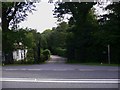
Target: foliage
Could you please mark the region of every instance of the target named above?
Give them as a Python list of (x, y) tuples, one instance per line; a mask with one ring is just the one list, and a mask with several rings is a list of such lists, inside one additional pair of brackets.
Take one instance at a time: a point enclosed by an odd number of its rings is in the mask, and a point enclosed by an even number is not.
[[(110, 13), (108, 13), (98, 20), (95, 15), (94, 12), (93, 5), (95, 5), (95, 3), (87, 3), (83, 2), (77, 3), (66, 2), (62, 3), (56, 3), (56, 6), (54, 12), (57, 19), (58, 17), (58, 21), (62, 21), (64, 18), (65, 14), (69, 14), (72, 15), (70, 19), (69, 18), (68, 26), (66, 30), (67, 35), (66, 44), (68, 62), (72, 62), (74, 59), (74, 62), (79, 62), (83, 63), (88, 62), (94, 62), (99, 63), (101, 62), (108, 63), (108, 54), (107, 45), (110, 44), (111, 52), (111, 63), (118, 63), (119, 57), (118, 53), (120, 53), (119, 50), (120, 41), (119, 29), (119, 22), (120, 15), (119, 8), (118, 8), (120, 4), (119, 2), (114, 3), (107, 6), (106, 9), (110, 11)], [(58, 37), (58, 34), (55, 36)]]
[[(40, 33), (36, 32), (36, 30), (32, 29), (25, 28), (24, 30), (23, 28), (16, 30), (11, 30), (6, 32), (8, 33), (7, 36), (9, 38), (9, 42), (6, 43), (11, 45), (10, 46), (5, 48), (4, 47), (4, 52), (9, 52), (13, 51), (17, 49), (27, 49), (28, 51), (27, 56), (23, 61), (23, 63), (39, 63), (41, 62), (40, 55), (41, 51), (40, 53), (40, 46), (41, 48), (40, 43)], [(19, 45), (19, 44), (21, 41), (22, 45)], [(11, 64), (11, 62), (8, 62), (6, 63)], [(3, 42), (3, 46), (4, 44), (6, 42)], [(13, 61), (12, 63), (17, 63)], [(5, 40), (5, 38), (2, 39)], [(11, 55), (12, 57), (12, 52)], [(24, 53), (25, 55), (25, 52)]]
[(32, 49), (28, 49), (27, 56), (27, 63), (34, 61), (34, 57), (33, 50)]
[(50, 54), (51, 56), (50, 50), (46, 49), (42, 52), (43, 57), (42, 55), (44, 61), (47, 60), (51, 59), (50, 58)]
[(100, 23), (99, 28), (99, 32), (97, 32), (96, 36), (98, 36), (97, 38), (100, 40), (98, 41), (102, 40), (100, 41), (104, 44), (103, 45), (107, 46), (109, 44), (111, 48), (111, 63), (120, 63), (118, 62), (120, 58), (119, 56), (120, 50), (119, 52), (120, 47), (119, 49), (120, 43), (120, 35), (119, 30), (120, 20), (119, 22), (120, 16), (120, 7), (119, 9), (120, 5), (120, 2), (115, 2), (111, 4), (106, 7), (105, 9), (109, 11), (110, 12), (102, 16), (101, 17), (99, 20), (99, 25)]
[(36, 9), (34, 9), (35, 5), (32, 3), (34, 2), (2, 2), (2, 17), (3, 15), (2, 20), (3, 25), (1, 26), (5, 26), (7, 27), (3, 27), (3, 30), (5, 30), (5, 28), (8, 28), (10, 24), (11, 26), (12, 24), (13, 28), (15, 28), (15, 24), (16, 25), (22, 21), (25, 20), (26, 17), (28, 12), (31, 12)]
[(53, 54), (64, 56), (66, 55), (63, 55), (67, 52), (65, 50), (66, 48), (67, 31), (68, 25), (66, 22), (63, 22), (59, 23), (59, 25), (55, 28), (54, 28), (51, 30), (45, 30), (41, 35), (41, 43), (42, 43), (41, 47), (44, 49), (48, 48), (51, 52)]
[(57, 47), (56, 49), (55, 47), (55, 53), (60, 56), (66, 57), (66, 49), (62, 49), (61, 47)]
[[(2, 2), (2, 30), (3, 44), (2, 42), (3, 46), (2, 44), (3, 48), (3, 53), (2, 51), (4, 58), (5, 56), (5, 63), (8, 64), (14, 63), (12, 55), (12, 53), (14, 49), (14, 45), (15, 41), (14, 41), (17, 36), (17, 39), (18, 39), (17, 34), (13, 31), (16, 30), (17, 26), (17, 24), (26, 19), (28, 12), (32, 12), (33, 11), (35, 6), (34, 6), (33, 2)], [(24, 38), (24, 34), (22, 34), (24, 32), (18, 32), (21, 33), (21, 34), (19, 34), (19, 36)], [(12, 28), (10, 31), (9, 27), (13, 27)], [(17, 41), (21, 41), (19, 40), (17, 40)]]
[(40, 55), (41, 52), (40, 51), (41, 47), (40, 42), (40, 33), (37, 33), (36, 30), (32, 29), (29, 29), (27, 32), (26, 36), (26, 40), (24, 40), (24, 42), (26, 45), (28, 49), (27, 60), (34, 62), (33, 61), (35, 62), (33, 63), (40, 63), (41, 62)]
[(50, 49), (52, 44), (51, 41), (52, 41), (50, 35), (51, 37), (52, 31), (53, 30), (48, 29), (44, 31), (41, 35), (41, 47), (44, 49), (50, 48), (48, 49), (52, 50)]
[(56, 3), (56, 6), (54, 11), (56, 16), (58, 19), (59, 20), (63, 19), (65, 14), (71, 14), (72, 15), (72, 19), (74, 23), (74, 24), (78, 24), (82, 25), (83, 23), (86, 19), (86, 17), (89, 11), (93, 6), (95, 3), (93, 2), (85, 3), (87, 2), (79, 2), (81, 3), (75, 2), (70, 3), (72, 2), (66, 2), (64, 3)]
[(2, 30), (0, 28), (0, 52), (2, 49)]
[[(93, 5), (97, 4), (93, 2), (79, 2), (81, 3), (75, 2), (64, 2), (62, 3), (57, 3), (55, 4), (56, 6), (54, 10), (54, 14), (55, 16), (60, 22), (57, 27), (53, 28), (52, 30), (48, 29), (46, 30), (42, 33), (41, 34), (36, 32), (36, 30), (30, 29), (22, 29), (18, 30), (12, 29), (13, 30), (8, 30), (9, 25), (11, 20), (15, 20), (16, 22), (17, 16), (16, 18), (17, 12), (12, 18), (8, 23), (8, 21), (3, 24), (4, 28), (3, 26), (5, 32), (3, 32), (3, 46), (4, 46), (3, 50), (6, 54), (11, 55), (11, 51), (12, 51), (17, 48), (13, 44), (16, 43), (22, 42), (24, 46), (23, 48), (27, 47), (28, 48), (28, 52), (26, 62), (31, 63), (38, 63), (43, 62), (48, 59), (49, 59), (50, 55), (50, 54), (54, 54), (67, 57), (69, 62), (90, 63), (94, 62), (95, 63), (108, 63), (108, 49), (107, 45), (109, 44), (110, 45), (110, 49), (111, 63), (118, 63), (120, 51), (120, 35), (119, 31), (120, 21), (120, 2), (116, 2), (109, 5), (104, 9), (109, 10), (109, 13), (106, 14), (101, 16), (102, 17), (97, 18), (94, 12)], [(21, 10), (27, 4), (23, 3), (6, 3), (8, 4), (3, 3), (4, 5), (3, 9), (7, 10), (6, 6), (7, 7), (10, 7), (10, 11), (14, 12), (14, 8), (12, 11), (13, 5), (19, 4), (24, 6), (17, 11)], [(68, 19), (68, 23), (63, 21), (64, 17), (67, 13), (68, 14), (72, 16)], [(12, 15), (6, 14), (8, 18), (9, 21), (9, 17)], [(12, 61), (7, 62), (11, 64)], [(30, 8), (32, 4), (31, 2), (30, 6)], [(3, 10), (4, 14), (6, 13)], [(6, 18), (1, 19), (5, 20)], [(20, 11), (23, 12), (24, 10)], [(20, 20), (21, 22), (21, 19), (17, 19)], [(4, 26), (5, 25), (7, 25), (8, 25), (8, 26)]]
[(74, 3), (64, 2), (66, 3), (61, 3), (57, 5), (59, 6), (55, 9), (55, 13), (57, 14), (58, 19), (63, 17), (64, 14), (70, 14), (68, 13), (72, 14), (72, 16), (69, 21), (70, 27), (71, 28), (68, 28), (67, 32), (69, 33), (67, 38), (67, 54), (68, 60), (70, 60), (74, 59), (80, 62), (87, 62), (87, 58), (89, 58), (89, 57), (88, 53), (89, 54), (87, 50), (92, 43), (93, 42), (92, 39), (92, 30), (96, 29), (95, 28), (95, 25), (93, 21), (94, 21), (92, 14), (91, 8), (92, 8), (95, 3), (87, 3), (83, 2), (79, 3)]

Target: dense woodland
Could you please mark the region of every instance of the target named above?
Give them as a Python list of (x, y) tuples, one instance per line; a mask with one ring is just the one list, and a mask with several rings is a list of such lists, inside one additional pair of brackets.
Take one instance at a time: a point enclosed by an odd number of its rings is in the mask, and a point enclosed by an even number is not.
[[(17, 24), (24, 20), (27, 16), (26, 12), (30, 12), (30, 13), (35, 10), (35, 8), (34, 3), (28, 2), (10, 2), (8, 3), (2, 2), (2, 40), (3, 55), (5, 58), (5, 64), (11, 64), (15, 63), (12, 56), (12, 52), (18, 48), (23, 49), (27, 48), (28, 50), (27, 58), (21, 62), (24, 63), (41, 63), (48, 59), (49, 59), (50, 52), (55, 55), (59, 55), (67, 58), (67, 62), (88, 63), (109, 63), (108, 60), (108, 44), (110, 47), (110, 63), (114, 63), (118, 64), (119, 62), (120, 56), (120, 30), (119, 32), (120, 26), (120, 2), (115, 2), (110, 4), (106, 7), (103, 9), (109, 11), (108, 13), (100, 16), (96, 15), (93, 6), (99, 3), (87, 2), (88, 3), (84, 2), (77, 3), (79, 2), (73, 2), (55, 3), (55, 8), (53, 13), (56, 19), (57, 17), (59, 23), (57, 27), (53, 27), (52, 30), (48, 29), (46, 30), (42, 33), (38, 33), (37, 30), (32, 29), (28, 28), (22, 29), (17, 29)], [(70, 13), (71, 17), (68, 22), (64, 22), (64, 15)], [(18, 46), (18, 42), (22, 42), (22, 46)], [(11, 30), (8, 26), (12, 26)]]

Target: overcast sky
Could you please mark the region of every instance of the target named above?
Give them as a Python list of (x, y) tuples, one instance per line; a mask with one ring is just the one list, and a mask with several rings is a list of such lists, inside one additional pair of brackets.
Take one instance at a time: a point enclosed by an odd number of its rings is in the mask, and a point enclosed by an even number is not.
[(38, 11), (34, 11), (32, 15), (31, 13), (29, 14), (28, 15), (27, 20), (24, 21), (19, 24), (19, 26), (25, 28), (26, 27), (30, 28), (37, 29), (38, 32), (42, 32), (47, 29), (52, 29), (52, 27), (56, 27), (56, 24), (57, 20), (58, 19), (54, 18), (52, 10), (54, 9), (54, 5), (52, 2), (52, 4), (45, 2), (41, 2), (36, 4), (36, 10)]
[[(46, 1), (42, 1), (42, 2), (36, 4), (36, 10), (38, 11), (34, 11), (32, 15), (31, 13), (29, 14), (28, 15), (27, 20), (24, 21), (19, 24), (20, 28), (24, 28), (29, 27), (27, 28), (37, 29), (38, 32), (42, 32), (47, 29), (52, 29), (52, 27), (56, 27), (57, 25), (56, 26), (57, 18), (54, 18), (52, 10), (54, 9), (54, 4), (52, 3), (47, 3)], [(105, 13), (107, 12), (103, 12), (100, 8), (96, 6), (97, 10), (98, 13), (101, 14)]]

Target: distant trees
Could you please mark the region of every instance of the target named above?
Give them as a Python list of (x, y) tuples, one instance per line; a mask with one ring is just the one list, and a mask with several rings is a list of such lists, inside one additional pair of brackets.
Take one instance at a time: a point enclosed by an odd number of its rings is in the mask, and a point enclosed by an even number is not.
[(66, 50), (66, 44), (67, 34), (68, 24), (65, 22), (61, 22), (63, 23), (60, 23), (57, 27), (52, 29), (53, 30), (46, 30), (41, 34), (41, 38), (42, 42), (41, 40), (42, 45), (41, 45), (43, 49), (47, 49), (46, 48), (50, 50), (52, 54), (56, 54), (61, 56), (65, 56)]
[(41, 32), (41, 46), (43, 49), (47, 49), (47, 48), (51, 50), (52, 46), (51, 48), (52, 44), (52, 42), (51, 35), (53, 31), (49, 29), (45, 30), (42, 34)]

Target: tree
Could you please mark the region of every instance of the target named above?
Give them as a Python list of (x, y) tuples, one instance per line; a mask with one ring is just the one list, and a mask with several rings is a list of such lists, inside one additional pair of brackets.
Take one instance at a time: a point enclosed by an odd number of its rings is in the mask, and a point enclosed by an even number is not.
[(38, 63), (42, 62), (41, 59), (41, 37), (40, 33), (36, 33), (36, 37), (37, 35), (36, 40), (37, 52), (37, 59), (36, 63)]
[[(86, 62), (86, 57), (88, 56), (87, 53), (88, 55), (86, 48), (88, 48), (91, 43), (92, 36), (91, 35), (92, 29), (94, 29), (94, 28), (93, 24), (90, 23), (91, 19), (90, 12), (92, 8), (95, 3), (93, 2), (79, 2), (81, 3), (75, 2), (64, 2), (66, 3), (61, 3), (57, 4), (55, 9), (54, 12), (56, 16), (58, 19), (59, 20), (63, 19), (65, 14), (71, 14), (72, 16), (69, 20), (69, 24), (71, 28), (68, 29), (68, 32), (71, 34), (67, 35), (71, 37), (71, 38), (70, 40), (68, 36), (67, 43), (68, 60), (69, 59), (74, 59), (80, 62)], [(72, 58), (71, 56), (72, 54)]]
[[(28, 47), (28, 51), (30, 51), (31, 52), (32, 50), (32, 56), (34, 56), (30, 58), (34, 58), (34, 63), (38, 63), (37, 64), (41, 62), (41, 55), (40, 57), (41, 51), (41, 37), (40, 32), (39, 34), (36, 30), (32, 29), (29, 29), (29, 30), (26, 36), (27, 37), (27, 41), (25, 41)], [(29, 58), (29, 57), (28, 56), (28, 58)]]
[(41, 37), (42, 42), (41, 40), (42, 46), (42, 48), (45, 49), (49, 49), (50, 50), (52, 54), (58, 54), (56, 55), (66, 56), (64, 54), (66, 50), (66, 44), (67, 32), (68, 24), (66, 22), (62, 22), (60, 23), (59, 23), (57, 27), (52, 29), (53, 30), (48, 29), (44, 31), (41, 35), (42, 39)]
[(0, 28), (0, 51), (2, 51), (2, 30)]
[(119, 58), (120, 59), (119, 55), (120, 51), (119, 53), (120, 46), (119, 48), (120, 44), (120, 32), (119, 34), (120, 23), (119, 18), (120, 20), (120, 7), (119, 9), (120, 5), (120, 2), (113, 2), (113, 3), (108, 5), (105, 9), (106, 10), (107, 10), (110, 12), (106, 14), (101, 16), (102, 17), (98, 20), (99, 22), (99, 31), (97, 35), (99, 39), (105, 47), (106, 46), (109, 44), (110, 46), (111, 51), (110, 53), (111, 63), (118, 63)]
[(88, 17), (86, 17), (90, 10), (93, 6), (95, 3), (91, 2), (86, 3), (88, 2), (79, 2), (81, 3), (75, 2), (65, 2), (63, 3), (56, 3), (56, 6), (54, 12), (56, 16), (58, 19), (58, 21), (60, 21), (64, 19), (64, 15), (67, 14), (73, 15), (72, 16), (73, 21), (76, 25), (80, 24), (80, 27), (86, 19)]
[(31, 12), (35, 9), (32, 7), (36, 7), (33, 5), (33, 2), (2, 2), (2, 29), (3, 35), (2, 33), (3, 39), (3, 44), (2, 42), (3, 46), (2, 44), (3, 48), (3, 54), (5, 57), (5, 62), (6, 64), (13, 63), (12, 53), (13, 49), (13, 42), (11, 40), (12, 36), (11, 35), (13, 34), (11, 34), (13, 31), (9, 29), (9, 26), (13, 27), (13, 29), (16, 29), (18, 23), (19, 23), (24, 20), (25, 20), (25, 19), (27, 15), (28, 10), (30, 12)]
[(24, 20), (25, 20), (25, 19), (27, 15), (27, 11), (31, 12), (36, 9), (32, 8), (36, 6), (32, 4), (34, 3), (32, 2), (2, 2), (2, 27), (3, 31), (7, 31), (9, 26), (10, 25), (11, 25), (15, 28), (14, 26)]
[(47, 49), (51, 50), (52, 46), (51, 48), (52, 43), (51, 34), (54, 32), (52, 30), (48, 29), (46, 30), (42, 33), (41, 34), (41, 45), (43, 49)]
[(105, 14), (98, 18), (97, 15), (95, 15), (93, 7), (94, 3), (95, 4), (97, 3), (84, 2), (76, 3), (68, 2), (64, 2), (62, 3), (56, 3), (56, 6), (54, 12), (57, 19), (61, 22), (64, 18), (65, 15), (68, 14), (72, 15), (68, 22), (69, 26), (67, 29), (67, 40), (66, 44), (67, 52), (67, 57), (70, 62), (73, 60), (77, 62), (99, 62), (108, 63), (108, 59), (107, 55), (108, 53), (107, 48), (108, 44), (110, 45), (111, 53), (111, 62), (114, 63), (118, 63), (119, 57), (119, 53), (120, 39), (119, 30), (120, 20), (119, 22), (120, 16), (120, 11), (119, 6), (120, 8), (120, 2), (113, 3), (107, 6), (104, 10), (108, 10), (109, 13)]
[[(41, 46), (40, 41), (41, 43), (40, 33), (36, 33), (38, 32), (34, 29), (30, 29), (26, 28), (25, 29), (21, 28), (22, 29), (14, 30), (12, 31), (12, 35), (10, 36), (11, 38), (10, 39), (11, 41), (10, 42), (18, 45), (16, 46), (13, 45), (13, 50), (22, 49), (24, 50), (24, 55), (25, 57), (25, 49), (29, 50), (28, 51), (28, 55), (26, 56), (30, 56), (26, 58), (24, 57), (24, 61), (21, 63), (25, 63), (28, 61), (26, 60), (31, 61), (31, 60), (35, 62), (33, 63), (40, 63), (41, 58), (40, 57), (40, 52), (41, 54), (40, 50)], [(20, 46), (18, 46), (21, 41), (22, 45)]]

